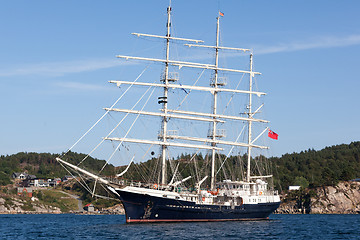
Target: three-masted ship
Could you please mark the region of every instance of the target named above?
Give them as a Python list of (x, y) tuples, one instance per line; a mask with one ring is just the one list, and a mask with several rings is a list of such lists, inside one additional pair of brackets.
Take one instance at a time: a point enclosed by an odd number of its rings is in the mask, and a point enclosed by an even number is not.
[[(220, 18), (223, 14), (219, 12), (217, 19), (216, 42), (214, 46), (204, 45), (201, 40), (181, 38), (171, 36), (171, 7), (167, 7), (167, 15), (166, 36), (148, 34), (132, 33), (137, 36), (164, 39), (166, 44), (165, 59), (160, 59), (119, 55), (118, 58), (163, 63), (165, 68), (160, 83), (154, 83), (135, 81), (109, 81), (119, 86), (128, 85), (133, 86), (157, 88), (162, 89), (162, 95), (158, 97), (157, 102), (162, 107), (158, 112), (130, 109), (121, 109), (113, 106), (104, 110), (108, 112), (131, 114), (138, 116), (149, 116), (161, 119), (161, 129), (158, 135), (151, 139), (143, 139), (129, 138), (126, 133), (124, 137), (105, 136), (102, 141), (118, 142), (119, 146), (124, 143), (158, 146), (161, 152), (159, 156), (161, 169), (158, 181), (147, 183), (110, 180), (99, 176), (70, 163), (64, 158), (56, 158), (60, 163), (92, 178), (97, 182), (105, 185), (122, 203), (125, 209), (127, 223), (152, 222), (201, 221), (222, 221), (267, 219), (279, 206), (280, 200), (276, 190), (269, 186), (269, 180), (273, 176), (264, 174), (259, 176), (252, 175), (251, 168), (251, 162), (256, 160), (251, 156), (254, 149), (267, 149), (268, 147), (254, 143), (269, 130), (266, 126), (253, 138), (253, 124), (265, 124), (269, 122), (255, 117), (263, 105), (254, 110), (253, 98), (266, 95), (262, 92), (254, 91), (253, 78), (261, 73), (253, 71), (253, 53), (248, 49), (220, 46), (219, 35)], [(185, 149), (194, 149), (198, 151), (207, 151), (209, 158), (210, 176), (204, 174), (190, 189), (182, 187), (192, 176), (181, 176), (177, 168), (172, 172), (173, 176), (170, 180), (168, 152), (170, 148)], [(168, 107), (171, 100), (169, 91), (182, 89), (188, 94), (192, 92), (204, 92), (210, 95), (212, 103), (208, 112), (179, 110)], [(206, 48), (215, 52), (215, 60), (213, 64), (207, 64), (170, 59), (170, 46), (172, 41), (186, 42), (186, 46), (194, 48)], [(222, 151), (230, 150), (225, 156), (222, 163), (226, 161), (229, 154), (234, 148), (241, 148), (246, 150), (244, 165), (246, 169), (241, 180), (232, 178), (219, 179), (219, 172), (224, 164), (216, 164), (216, 159)], [(210, 86), (186, 85), (180, 84), (176, 73), (170, 72), (170, 68), (175, 66), (179, 68), (192, 68), (212, 72)], [(210, 125), (205, 137), (180, 135), (169, 129), (169, 122), (178, 120), (196, 122), (203, 122)], [(247, 96), (246, 112), (242, 114), (225, 114), (219, 111), (219, 98), (221, 94), (243, 95)], [(245, 70), (221, 67), (219, 63), (219, 55), (222, 50), (240, 51), (249, 56), (249, 69)], [(220, 75), (225, 72), (248, 76), (249, 88), (245, 90), (226, 87), (226, 82)], [(227, 140), (220, 126), (228, 121), (244, 125), (248, 132), (231, 130), (236, 133), (231, 140)], [(123, 176), (131, 165), (129, 165), (118, 177)], [(245, 136), (245, 142), (239, 141), (239, 136)], [(206, 181), (209, 185), (203, 186)]]

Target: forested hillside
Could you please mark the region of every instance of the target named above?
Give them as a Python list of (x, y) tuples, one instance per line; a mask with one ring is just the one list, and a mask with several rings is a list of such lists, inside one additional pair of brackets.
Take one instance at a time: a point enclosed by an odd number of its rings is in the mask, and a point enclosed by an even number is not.
[[(328, 185), (333, 185), (342, 180), (349, 180), (360, 177), (360, 142), (353, 142), (349, 144), (344, 144), (328, 147), (318, 151), (311, 149), (298, 153), (286, 154), (281, 157), (274, 157), (269, 159), (272, 164), (275, 187), (279, 190), (286, 190), (289, 185), (299, 185), (303, 187), (314, 187)], [(17, 154), (5, 156), (0, 156), (0, 185), (5, 185), (10, 183), (11, 173), (26, 171), (30, 174), (33, 174), (40, 178), (47, 178), (62, 177), (69, 174), (55, 159), (59, 155), (46, 153), (17, 153)], [(150, 169), (159, 167), (154, 158), (144, 163), (134, 165), (127, 174), (136, 179), (140, 177), (136, 170), (142, 169), (149, 169), (147, 175), (151, 176)], [(85, 161), (82, 167), (93, 170), (101, 168), (106, 161), (95, 159), (90, 157)], [(178, 160), (184, 161), (180, 165), (179, 172), (187, 176), (192, 175), (187, 159), (192, 155), (181, 155)], [(77, 163), (87, 155), (71, 152), (66, 155), (66, 160), (73, 163)], [(109, 164), (102, 173), (107, 176), (116, 174), (116, 168)], [(198, 168), (207, 168), (208, 163), (200, 154), (197, 158)], [(226, 164), (236, 164), (235, 157), (230, 157)], [(117, 169), (117, 172), (122, 171), (125, 167)], [(236, 173), (233, 178), (237, 178)]]
[[(0, 186), (5, 185), (10, 183), (12, 173), (17, 172), (22, 172), (27, 171), (28, 174), (36, 175), (39, 178), (51, 178), (62, 177), (69, 174), (55, 159), (59, 156), (58, 154), (42, 153), (31, 153), (22, 152), (12, 155), (0, 156)], [(84, 163), (82, 167), (90, 169), (100, 169), (104, 165), (105, 161), (96, 159), (89, 157)], [(87, 155), (71, 152), (66, 154), (67, 161), (74, 163), (78, 163)], [(103, 172), (106, 175), (114, 175), (115, 169), (112, 165), (108, 165)]]
[(328, 147), (318, 151), (311, 149), (298, 153), (286, 154), (278, 158), (272, 158), (270, 159), (273, 164), (273, 170), (275, 185), (280, 186), (283, 190), (287, 189), (289, 185), (299, 185), (303, 187), (308, 187), (329, 186), (334, 185), (340, 181), (346, 181), (360, 177), (360, 142), (353, 142), (349, 144), (344, 144)]
[[(273, 157), (268, 159), (271, 165), (274, 181), (275, 188), (281, 191), (287, 190), (290, 185), (299, 185), (305, 188), (309, 187), (312, 188), (322, 186), (334, 186), (340, 181), (347, 181), (360, 177), (360, 142), (353, 142), (349, 144), (344, 144), (328, 147), (318, 151), (311, 149), (298, 153), (286, 154), (280, 157)], [(189, 161), (192, 155), (186, 154), (178, 157), (175, 161), (180, 161), (179, 172), (184, 176), (194, 176)], [(141, 168), (146, 169), (151, 169), (155, 166), (160, 167), (155, 163), (154, 159), (141, 164), (137, 164), (137, 168), (130, 168), (126, 176), (131, 175), (132, 179), (142, 180), (136, 170)], [(197, 169), (209, 168), (210, 161), (201, 155), (197, 155), (195, 160), (197, 163)], [(236, 156), (231, 156), (226, 163), (227, 168), (239, 169), (239, 164)], [(234, 180), (239, 178), (239, 172), (234, 171), (227, 176)], [(239, 157), (246, 160), (246, 155)], [(151, 176), (150, 171), (146, 176)], [(256, 159), (252, 161), (259, 161), (257, 157)], [(120, 170), (126, 169), (123, 166)], [(206, 175), (211, 175), (208, 171)], [(172, 178), (169, 174), (167, 178)], [(246, 168), (245, 164), (242, 169)], [(171, 172), (169, 168), (168, 174)]]

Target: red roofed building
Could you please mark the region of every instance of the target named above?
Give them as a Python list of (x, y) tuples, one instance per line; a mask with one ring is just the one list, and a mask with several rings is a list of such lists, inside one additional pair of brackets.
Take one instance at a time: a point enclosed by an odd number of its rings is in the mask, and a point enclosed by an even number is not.
[(84, 210), (90, 212), (94, 212), (95, 210), (94, 205), (90, 203), (84, 206)]
[(33, 192), (31, 187), (18, 187), (17, 190), (17, 194), (21, 196), (32, 197), (32, 194)]

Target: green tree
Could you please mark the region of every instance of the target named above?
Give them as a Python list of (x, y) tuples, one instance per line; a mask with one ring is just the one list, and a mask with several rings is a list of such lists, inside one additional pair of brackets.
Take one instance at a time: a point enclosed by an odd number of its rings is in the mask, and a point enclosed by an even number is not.
[(309, 185), (309, 183), (306, 178), (305, 178), (301, 176), (298, 176), (295, 178), (294, 185), (299, 186), (300, 186), (304, 189), (308, 187)]

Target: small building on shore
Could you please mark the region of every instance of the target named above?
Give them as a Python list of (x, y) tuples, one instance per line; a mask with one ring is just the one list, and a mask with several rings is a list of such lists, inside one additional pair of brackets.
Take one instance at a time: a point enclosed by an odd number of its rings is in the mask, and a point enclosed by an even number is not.
[(17, 189), (17, 193), (19, 196), (30, 197), (30, 199), (33, 195), (32, 196), (33, 192), (31, 187), (18, 187)]
[(289, 186), (289, 191), (301, 190), (300, 189), (301, 186)]
[(61, 179), (59, 178), (55, 178), (52, 180), (48, 181), (50, 186), (53, 187), (54, 187), (60, 184), (61, 183)]
[(12, 175), (13, 180), (14, 179), (25, 180), (27, 178), (28, 174), (23, 172), (24, 173), (15, 173), (15, 171)]
[(74, 177), (69, 175), (65, 175), (61, 180), (63, 181), (61, 182), (66, 182), (70, 180), (74, 179)]
[(84, 210), (90, 212), (94, 212), (95, 210), (95, 208), (93, 204), (90, 203), (84, 206)]
[(30, 186), (37, 187), (49, 187), (49, 185), (50, 185), (48, 180), (44, 179), (32, 179), (30, 182)]

